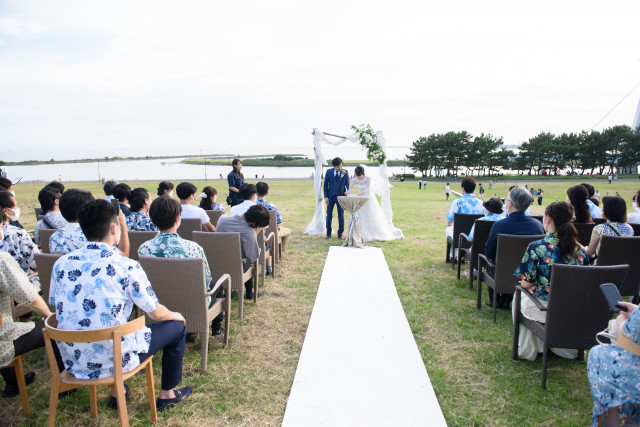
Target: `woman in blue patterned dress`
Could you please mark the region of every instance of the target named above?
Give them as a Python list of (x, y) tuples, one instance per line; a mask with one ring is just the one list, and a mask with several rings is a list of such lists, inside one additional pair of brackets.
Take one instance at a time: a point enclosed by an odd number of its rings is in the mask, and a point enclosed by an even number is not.
[[(588, 265), (588, 258), (582, 246), (577, 240), (578, 234), (572, 223), (573, 209), (567, 202), (555, 202), (546, 207), (543, 223), (547, 235), (543, 239), (532, 242), (527, 248), (520, 264), (513, 275), (519, 278), (522, 287), (532, 293), (546, 306), (550, 290), (551, 271), (553, 264)], [(542, 340), (521, 324), (519, 331), (518, 355), (520, 359), (535, 360), (538, 353), (542, 352), (543, 346)], [(528, 297), (522, 296), (520, 306), (521, 314), (529, 319), (544, 323), (546, 319), (546, 312), (540, 311)], [(551, 348), (554, 353), (566, 358), (577, 358), (577, 351), (568, 349)]]
[(128, 230), (135, 231), (158, 231), (158, 228), (151, 220), (148, 213), (151, 202), (149, 192), (143, 187), (132, 189), (129, 201), (130, 205), (130, 214), (126, 218), (126, 223)]
[(201, 200), (199, 206), (201, 209), (207, 210), (222, 211), (223, 215), (225, 213), (225, 209), (221, 203), (216, 203), (217, 199), (217, 190), (210, 186), (206, 186), (202, 189), (202, 193), (200, 195)]
[(631, 343), (628, 351), (616, 345), (603, 346), (599, 345), (589, 350), (588, 363), (588, 375), (594, 402), (592, 423), (596, 426), (600, 415), (605, 414), (605, 426), (619, 425), (618, 416), (625, 418), (625, 425), (637, 425), (640, 418), (640, 344), (640, 311), (636, 305), (626, 302), (618, 302), (627, 308), (627, 312), (621, 312), (617, 319), (620, 334), (624, 333)]
[(586, 249), (588, 256), (597, 255), (600, 248), (601, 236), (633, 236), (634, 232), (632, 227), (626, 223), (627, 218), (626, 209), (626, 202), (622, 197), (614, 196), (607, 196), (602, 199), (603, 207), (602, 215), (607, 220), (606, 223), (597, 225), (594, 227), (589, 245)]

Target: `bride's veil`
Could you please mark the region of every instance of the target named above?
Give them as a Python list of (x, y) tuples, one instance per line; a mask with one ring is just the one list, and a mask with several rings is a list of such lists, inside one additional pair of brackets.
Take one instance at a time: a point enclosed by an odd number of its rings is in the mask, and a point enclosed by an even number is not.
[(370, 179), (370, 192), (376, 196), (382, 196), (385, 191), (385, 186), (387, 190), (393, 187), (383, 180), (377, 173), (369, 174), (368, 170), (363, 164), (359, 165), (365, 169), (365, 176), (368, 176)]

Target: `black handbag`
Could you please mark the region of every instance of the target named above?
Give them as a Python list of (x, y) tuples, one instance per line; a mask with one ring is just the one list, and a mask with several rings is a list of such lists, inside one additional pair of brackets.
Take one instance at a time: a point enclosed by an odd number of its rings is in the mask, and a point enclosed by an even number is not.
[(227, 204), (231, 206), (233, 201), (230, 195), (228, 195), (226, 199)]

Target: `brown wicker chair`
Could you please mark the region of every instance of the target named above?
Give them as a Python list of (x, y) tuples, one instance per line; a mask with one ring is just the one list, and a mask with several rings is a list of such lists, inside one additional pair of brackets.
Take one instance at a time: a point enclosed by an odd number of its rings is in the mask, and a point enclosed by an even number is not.
[[(18, 386), (23, 412), (26, 417), (30, 417), (30, 412), (29, 399), (25, 377), (23, 364), (22, 355), (14, 356), (12, 362), (5, 366), (0, 366), (0, 369), (2, 369), (10, 367), (14, 368)], [(2, 326), (2, 316), (0, 316), (0, 326)]]
[(640, 224), (628, 224), (633, 228), (634, 232), (634, 236), (640, 236)]
[[(259, 276), (260, 280), (260, 286), (264, 288), (265, 284), (266, 268), (266, 259), (267, 257), (265, 249), (264, 251), (265, 243), (265, 229), (262, 229), (257, 235), (257, 239), (258, 245), (260, 249), (260, 255), (257, 261), (253, 263), (253, 267), (256, 271)], [(274, 245), (273, 241), (275, 237), (274, 233), (270, 233), (268, 238), (269, 242), (268, 242), (271, 247), (269, 252), (272, 254), (274, 250)], [(272, 277), (275, 277), (275, 266), (272, 262)], [(260, 269), (258, 273), (258, 266), (260, 266)]]
[(184, 239), (189, 240), (193, 240), (192, 232), (196, 231), (198, 232), (202, 231), (202, 224), (200, 219), (196, 218), (182, 218), (181, 223), (177, 230), (177, 234)]
[[(485, 254), (480, 254), (478, 258), (477, 297), (477, 309), (481, 310), (482, 282), (486, 283), (494, 291), (493, 306), (493, 320), (496, 321), (497, 305), (497, 294), (514, 294), (516, 285), (518, 285), (518, 280), (514, 275), (515, 270), (520, 263), (527, 247), (532, 241), (542, 239), (545, 235), (508, 235), (498, 234), (496, 259), (494, 264)], [(490, 272), (494, 272), (493, 277)]]
[(133, 231), (129, 230), (128, 233), (130, 249), (129, 250), (129, 258), (134, 260), (138, 260), (138, 249), (143, 243), (156, 237), (158, 233), (157, 231)]
[(50, 253), (49, 238), (50, 240), (51, 235), (58, 231), (57, 229), (40, 229), (39, 231), (40, 245), (41, 251), (44, 253)]
[(462, 233), (468, 234), (476, 219), (477, 219), (485, 215), (479, 214), (462, 214), (456, 213), (454, 216), (453, 235), (453, 239), (447, 238), (445, 262), (449, 263), (451, 260), (452, 266), (452, 270), (455, 266), (455, 258), (450, 258), (450, 252), (458, 248), (459, 240), (459, 234)]
[(42, 211), (41, 207), (34, 207), (34, 210), (36, 218), (40, 215), (41, 209)]
[(594, 223), (573, 223), (573, 224), (578, 232), (578, 242), (584, 246), (588, 246), (590, 242), (591, 236), (594, 228), (596, 224)]
[(629, 264), (629, 269), (625, 278), (619, 289), (622, 296), (627, 296), (638, 297), (640, 290), (640, 237), (634, 237), (602, 236), (597, 261), (597, 266), (605, 266), (625, 264)]
[[(230, 312), (231, 278), (227, 273), (218, 278), (212, 289), (208, 292), (205, 277), (204, 258), (165, 258), (141, 256), (139, 261), (151, 283), (154, 291), (158, 298), (168, 309), (181, 313), (185, 319), (186, 333), (201, 333), (201, 374), (205, 373), (207, 361), (209, 336), (211, 332), (211, 323), (215, 317), (224, 311), (225, 315), (224, 346), (228, 344)], [(227, 295), (223, 298), (216, 298), (211, 305), (207, 305), (207, 297), (217, 292), (220, 287), (224, 287)]]
[[(35, 261), (37, 267), (41, 285), (42, 297), (48, 305), (52, 270), (55, 263), (59, 258), (63, 256), (62, 254), (51, 254), (39, 253), (34, 255)], [(53, 310), (52, 306), (48, 307)]]
[[(542, 388), (546, 389), (547, 366), (549, 349), (553, 347), (557, 348), (578, 349), (578, 362), (584, 359), (584, 350), (596, 345), (595, 335), (607, 326), (611, 313), (599, 287), (602, 283), (613, 283), (619, 287), (624, 279), (628, 265), (610, 266), (582, 266), (555, 264), (552, 269), (549, 298), (546, 309), (535, 295), (524, 290), (520, 285), (516, 286), (514, 317), (514, 332), (512, 354), (514, 360), (518, 359), (519, 325), (523, 325), (543, 340)], [(541, 311), (546, 311), (546, 320), (544, 324), (525, 318), (520, 311), (520, 302), (523, 295), (532, 300)]]
[(209, 217), (211, 223), (215, 228), (217, 225), (218, 219), (223, 215), (223, 211), (209, 210), (205, 210), (205, 211)]
[(465, 233), (460, 233), (459, 238), (459, 242), (457, 278), (460, 279), (462, 259), (464, 259), (469, 262), (469, 268), (467, 275), (469, 282), (469, 289), (473, 290), (473, 270), (477, 268), (478, 255), (484, 253), (484, 248), (492, 227), (495, 221), (476, 220), (475, 225), (474, 234), (472, 242), (469, 242), (469, 236)]
[(249, 279), (253, 278), (254, 294), (254, 302), (256, 302), (258, 287), (257, 272), (252, 266), (245, 272), (243, 272), (243, 263), (240, 237), (240, 233), (211, 232), (193, 232), (193, 240), (203, 247), (210, 267), (213, 280), (217, 280), (225, 274), (231, 275), (231, 288), (238, 292), (239, 309), (238, 313), (240, 320), (243, 317), (244, 285)]
[(275, 242), (278, 242), (275, 246), (275, 250), (272, 252), (274, 256), (272, 256), (272, 265), (279, 263), (282, 256), (282, 239), (279, 234), (277, 223), (277, 214), (275, 210), (269, 210), (270, 218), (269, 225), (266, 229), (266, 232), (270, 234), (273, 233), (275, 236)]
[[(97, 402), (96, 385), (108, 385), (116, 394), (120, 426), (129, 426), (129, 421), (125, 395), (124, 382), (144, 368), (146, 375), (147, 391), (152, 423), (157, 424), (157, 417), (152, 362), (153, 356), (149, 356), (145, 361), (131, 371), (126, 373), (122, 372), (122, 357), (121, 338), (145, 327), (145, 317), (140, 317), (128, 323), (101, 329), (74, 331), (57, 329), (57, 321), (55, 313), (45, 320), (44, 337), (45, 346), (50, 367), (51, 379), (48, 426), (55, 427), (55, 418), (58, 400), (58, 393), (85, 386), (89, 387), (91, 417), (97, 418)], [(70, 343), (84, 343), (111, 340), (113, 345), (113, 356), (114, 376), (96, 379), (79, 379), (65, 370), (59, 374), (51, 340)]]

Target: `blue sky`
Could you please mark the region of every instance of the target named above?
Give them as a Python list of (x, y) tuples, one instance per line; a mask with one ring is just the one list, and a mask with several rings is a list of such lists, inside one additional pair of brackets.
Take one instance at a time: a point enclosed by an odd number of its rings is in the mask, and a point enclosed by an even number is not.
[[(418, 2), (327, 1), (319, 2), (279, 1), (212, 2), (122, 1), (81, 2), (52, 0), (48, 1), (0, 1), (0, 137), (3, 142), (2, 160), (47, 159), (164, 154), (234, 152), (241, 154), (274, 153), (311, 153), (311, 129), (315, 127), (331, 133), (348, 133), (351, 124), (367, 123), (384, 131), (389, 145), (408, 146), (417, 138), (435, 132), (466, 130), (475, 135), (484, 132), (504, 137), (506, 144), (517, 144), (543, 131), (558, 133), (589, 129), (640, 81), (640, 33), (637, 29), (640, 2), (553, 1), (523, 2), (496, 1)], [(632, 123), (640, 93), (638, 88), (596, 128)], [(359, 147), (344, 148), (343, 158), (359, 156)]]

